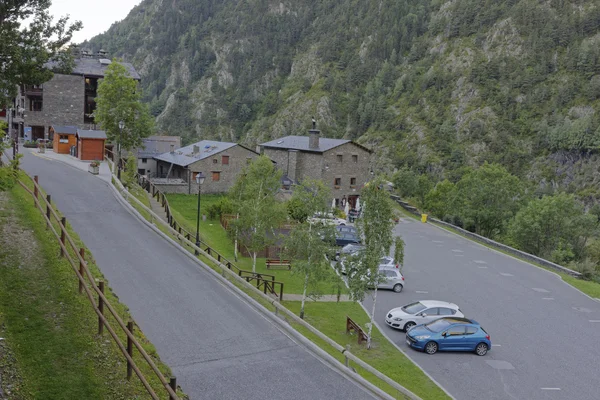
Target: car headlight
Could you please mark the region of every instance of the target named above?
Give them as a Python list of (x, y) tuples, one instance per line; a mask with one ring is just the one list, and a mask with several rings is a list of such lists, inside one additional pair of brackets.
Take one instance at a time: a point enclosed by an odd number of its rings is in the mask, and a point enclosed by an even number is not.
[(414, 337), (418, 340), (422, 340), (430, 338), (430, 335), (418, 335), (420, 336), (416, 336)]
[(402, 319), (398, 317), (393, 318), (394, 321), (402, 321)]

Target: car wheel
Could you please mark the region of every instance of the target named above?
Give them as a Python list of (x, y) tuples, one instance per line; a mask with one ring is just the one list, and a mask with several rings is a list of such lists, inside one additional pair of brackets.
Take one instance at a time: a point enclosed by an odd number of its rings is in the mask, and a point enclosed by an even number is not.
[(403, 288), (403, 285), (399, 284), (395, 284), (397, 285), (394, 285), (393, 290), (394, 292), (398, 293), (402, 292)]
[(483, 356), (487, 354), (488, 348), (487, 344), (482, 342), (483, 343), (480, 343), (476, 346), (475, 351), (478, 356)]
[(416, 323), (411, 321), (410, 321), (406, 323), (404, 327), (404, 331), (406, 332), (412, 327), (416, 325)]
[(438, 346), (436, 342), (430, 341), (432, 342), (428, 342), (425, 346), (424, 349), (427, 354), (431, 355), (436, 353), (438, 349)]

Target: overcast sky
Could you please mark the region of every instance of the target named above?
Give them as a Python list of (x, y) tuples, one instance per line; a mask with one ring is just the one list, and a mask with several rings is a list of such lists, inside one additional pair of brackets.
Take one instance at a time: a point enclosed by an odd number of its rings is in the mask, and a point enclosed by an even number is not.
[(70, 20), (74, 21), (78, 20), (83, 23), (83, 29), (74, 34), (72, 42), (79, 43), (96, 35), (104, 32), (115, 22), (124, 19), (133, 7), (141, 2), (141, 0), (52, 0), (52, 4), (49, 10), (51, 15), (56, 19), (61, 16), (70, 15)]

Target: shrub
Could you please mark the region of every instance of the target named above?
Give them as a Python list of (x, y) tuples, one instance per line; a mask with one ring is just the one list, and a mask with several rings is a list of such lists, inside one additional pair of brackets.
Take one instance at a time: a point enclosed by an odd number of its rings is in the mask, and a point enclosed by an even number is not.
[(219, 218), (223, 214), (229, 214), (233, 212), (233, 205), (231, 201), (227, 198), (223, 198), (217, 203), (210, 205), (207, 209), (208, 219), (215, 219)]

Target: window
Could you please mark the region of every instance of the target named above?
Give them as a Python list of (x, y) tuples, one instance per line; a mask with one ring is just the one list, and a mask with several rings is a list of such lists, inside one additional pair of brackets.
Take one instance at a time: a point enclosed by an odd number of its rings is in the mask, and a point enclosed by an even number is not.
[(448, 336), (458, 336), (465, 335), (465, 326), (457, 326), (449, 329), (448, 328), (447, 335)]
[(223, 155), (222, 158), (222, 164), (225, 165), (229, 165), (229, 156)]
[(439, 308), (435, 307), (437, 308), (430, 308), (422, 312), (425, 314), (430, 315), (438, 315), (439, 309)]
[(479, 329), (473, 326), (467, 326), (466, 333), (468, 335), (475, 334), (478, 330)]
[(145, 164), (146, 162), (147, 164), (147, 158), (143, 158), (142, 157), (141, 162)]
[(42, 106), (43, 102), (41, 98), (32, 98), (30, 101), (30, 111), (42, 111)]
[(69, 142), (68, 138), (69, 139), (68, 135), (59, 135), (59, 143), (69, 143)]
[(218, 160), (216, 158), (214, 159), (213, 160), (213, 164), (218, 164)]
[(439, 315), (443, 315), (445, 316), (450, 315), (454, 315), (453, 310), (450, 309), (445, 307), (440, 307), (439, 310)]
[(343, 155), (338, 154), (337, 156), (337, 160), (338, 162), (342, 162), (343, 160)]
[(215, 182), (220, 181), (220, 172), (213, 171), (212, 174), (212, 181)]
[(356, 184), (356, 178), (354, 177), (352, 178), (350, 178), (350, 184), (351, 186), (355, 186)]
[(341, 178), (335, 178), (334, 181), (334, 186), (341, 186)]
[(352, 155), (352, 161), (355, 163), (359, 162), (358, 161), (358, 155)]

